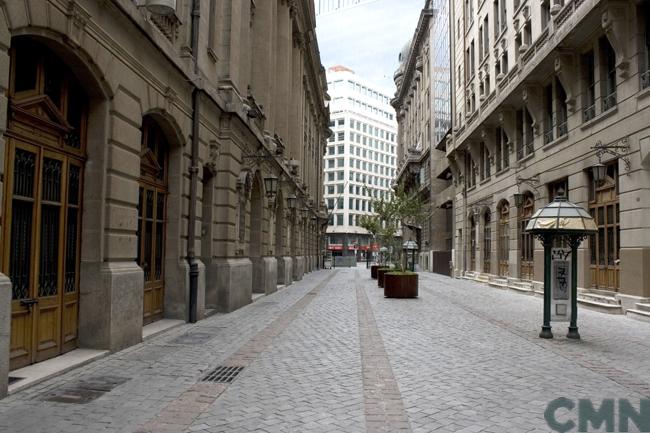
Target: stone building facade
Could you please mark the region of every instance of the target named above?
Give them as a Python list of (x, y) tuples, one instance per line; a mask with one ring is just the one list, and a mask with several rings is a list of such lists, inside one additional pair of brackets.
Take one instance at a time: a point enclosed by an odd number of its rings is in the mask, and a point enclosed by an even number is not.
[(452, 227), (452, 204), (454, 189), (450, 180), (451, 176), (445, 152), (446, 139), (450, 126), (449, 50), (448, 43), (448, 13), (447, 0), (427, 0), (422, 11), (412, 40), (404, 47), (399, 57), (400, 65), (394, 76), (397, 91), (391, 103), (396, 109), (398, 124), (398, 164), (396, 181), (408, 191), (420, 193), (428, 217), (422, 225), (405, 227), (403, 238), (416, 240), (420, 248), (419, 259), (420, 269), (449, 275), (450, 271)]
[[(650, 203), (648, 160), (650, 145), (650, 9), (645, 2), (568, 0), (562, 1), (497, 0), (492, 1), (460, 0), (452, 2), (453, 131), (446, 148), (456, 187), (454, 274), (484, 280), (494, 285), (532, 292), (538, 291), (543, 279), (542, 246), (522, 229), (533, 212), (551, 201), (560, 190), (568, 194), (568, 199), (591, 211), (600, 230), (579, 249), (578, 280), (580, 302), (605, 311), (649, 316), (645, 305), (650, 297), (650, 231), (648, 227)], [(607, 167), (603, 180), (593, 177), (600, 160)]]
[(118, 350), (141, 341), (143, 325), (161, 318), (200, 319), (209, 311), (229, 312), (250, 302), (254, 293), (270, 293), (318, 266), (319, 244), (326, 219), (322, 210), (322, 160), (330, 118), (325, 104), (326, 82), (315, 35), (315, 14), (312, 0), (176, 0), (171, 15), (157, 15), (147, 8), (157, 1), (125, 0), (29, 0), (0, 2), (0, 54), (2, 187), (2, 234), (0, 314), (0, 395), (6, 390), (7, 370), (38, 362), (79, 347)]

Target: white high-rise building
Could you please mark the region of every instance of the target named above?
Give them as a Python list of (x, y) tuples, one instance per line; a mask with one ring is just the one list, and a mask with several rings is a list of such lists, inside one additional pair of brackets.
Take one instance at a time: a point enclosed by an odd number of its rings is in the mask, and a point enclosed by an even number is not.
[(360, 216), (372, 214), (372, 200), (386, 198), (390, 195), (396, 167), (396, 138), (397, 126), (394, 109), (390, 104), (390, 98), (387, 93), (380, 90), (357, 75), (351, 70), (342, 66), (328, 68), (327, 75), (328, 87), (331, 98), (330, 109), (330, 127), (333, 132), (328, 144), (324, 164), (324, 196), (332, 216), (327, 231), (329, 238), (328, 249), (338, 256), (345, 250), (356, 251), (360, 257), (362, 252), (372, 248), (372, 240), (366, 230), (358, 226)]

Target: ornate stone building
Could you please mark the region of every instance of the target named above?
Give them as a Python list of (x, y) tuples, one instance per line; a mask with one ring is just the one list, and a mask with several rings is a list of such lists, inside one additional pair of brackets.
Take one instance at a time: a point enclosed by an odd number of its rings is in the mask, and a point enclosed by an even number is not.
[(118, 350), (141, 341), (143, 326), (162, 317), (196, 321), (210, 311), (230, 312), (250, 302), (255, 293), (270, 293), (318, 266), (319, 243), (326, 218), (322, 212), (322, 159), (330, 118), (325, 104), (326, 82), (314, 30), (315, 16), (312, 0), (102, 0), (29, 0), (0, 2), (0, 61), (2, 186), (0, 321), (0, 395), (6, 390), (7, 372), (80, 347)]
[(448, 8), (446, 0), (427, 0), (422, 10), (413, 38), (403, 49), (399, 56), (400, 65), (394, 76), (397, 91), (391, 103), (396, 109), (398, 124), (398, 164), (396, 181), (408, 191), (420, 193), (428, 216), (422, 225), (405, 227), (403, 238), (416, 240), (420, 248), (419, 261), (420, 269), (449, 275), (450, 271), (452, 227), (452, 204), (454, 189), (450, 181), (451, 175), (445, 153), (446, 138), (450, 128), (450, 92), (448, 30)]
[(460, 0), (452, 2), (453, 134), (446, 147), (458, 193), (454, 200), (456, 225), (454, 266), (456, 275), (483, 280), (495, 286), (508, 287), (531, 293), (538, 292), (543, 278), (542, 246), (523, 230), (533, 211), (549, 202), (562, 189), (570, 200), (589, 210), (597, 222), (599, 232), (583, 244), (579, 252), (578, 272), (579, 302), (605, 311), (649, 318), (650, 266), (648, 155), (650, 151), (650, 11), (647, 2), (566, 0), (562, 1), (498, 0), (492, 1)]

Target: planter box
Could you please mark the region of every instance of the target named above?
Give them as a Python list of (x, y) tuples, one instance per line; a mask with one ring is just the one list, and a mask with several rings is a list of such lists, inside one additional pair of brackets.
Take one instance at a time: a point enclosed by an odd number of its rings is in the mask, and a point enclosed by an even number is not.
[(415, 273), (411, 274), (401, 274), (386, 272), (384, 275), (384, 296), (390, 298), (413, 298), (418, 297), (418, 274)]
[(371, 271), (371, 278), (373, 279), (377, 279), (377, 269), (378, 269), (382, 266), (380, 265), (371, 265), (370, 269)]
[(383, 267), (377, 269), (377, 281), (378, 287), (384, 287), (384, 273), (389, 272), (393, 269)]

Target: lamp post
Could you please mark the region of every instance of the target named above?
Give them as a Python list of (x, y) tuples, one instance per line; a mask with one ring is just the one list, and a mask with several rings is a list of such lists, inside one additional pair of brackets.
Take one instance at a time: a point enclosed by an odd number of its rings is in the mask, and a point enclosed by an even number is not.
[[(554, 266), (552, 271), (552, 248), (554, 239), (562, 237), (568, 240), (571, 250), (571, 268), (569, 281), (571, 294), (571, 309), (570, 324), (567, 338), (576, 339), (580, 338), (577, 325), (577, 249), (580, 244), (588, 235), (597, 232), (597, 227), (593, 219), (588, 212), (581, 207), (567, 200), (562, 189), (560, 190), (556, 198), (550, 203), (533, 214), (524, 230), (534, 235), (544, 245), (544, 308), (542, 329), (539, 335), (540, 338), (553, 338), (550, 324), (551, 320), (552, 286), (558, 290), (558, 285), (567, 283), (565, 270), (558, 270), (559, 266)], [(552, 277), (556, 279), (552, 285)]]

